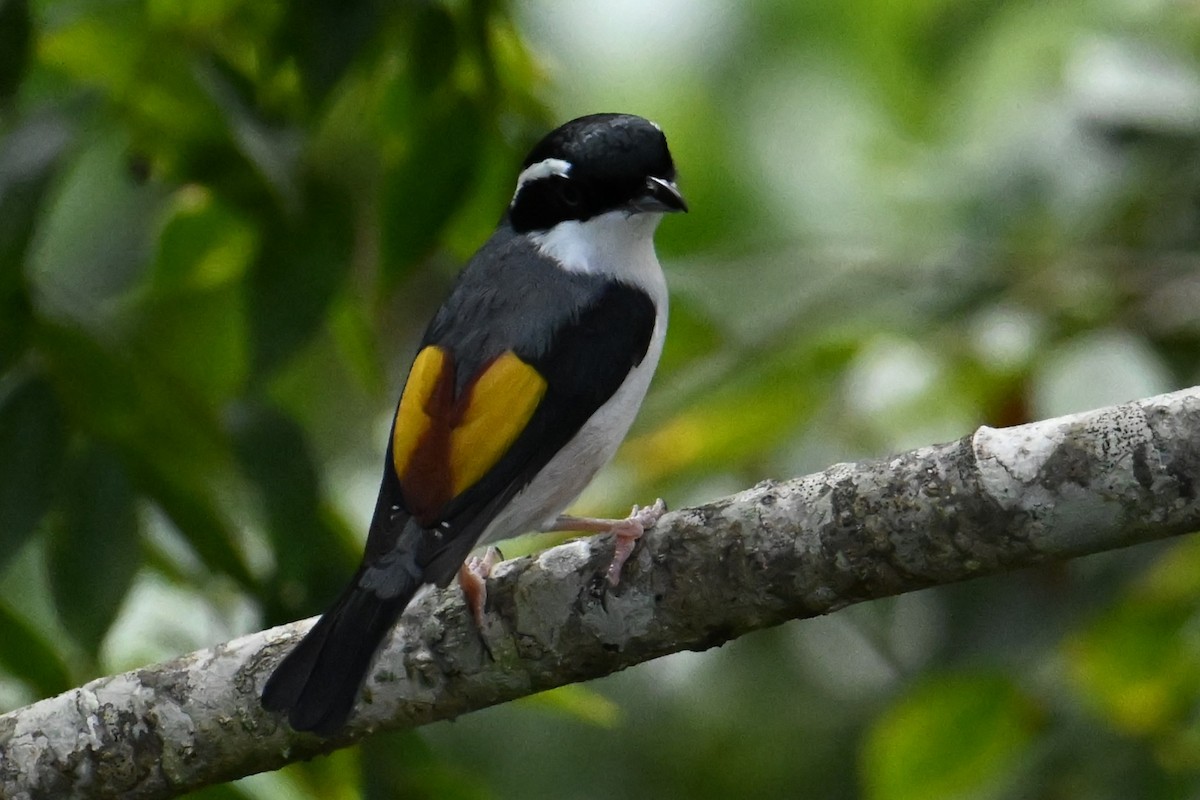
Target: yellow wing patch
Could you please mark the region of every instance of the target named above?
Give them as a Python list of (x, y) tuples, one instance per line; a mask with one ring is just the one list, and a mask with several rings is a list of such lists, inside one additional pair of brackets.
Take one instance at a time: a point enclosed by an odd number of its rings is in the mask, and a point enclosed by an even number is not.
[(455, 372), (452, 357), (440, 347), (430, 346), (418, 353), (401, 399), (393, 427), (393, 462), (410, 512), (424, 525), (432, 524), (445, 504), (475, 484), (502, 458), (527, 424), (546, 391), (546, 382), (536, 369), (508, 351), (487, 365), (467, 388), (461, 397), (454, 397)]
[(446, 363), (446, 353), (440, 348), (432, 346), (421, 349), (414, 361), (398, 407), (392, 430), (393, 462), (397, 475), (403, 476), (422, 437), (430, 430), (432, 418), (427, 411), (433, 394), (439, 384)]
[(524, 429), (545, 393), (547, 386), (543, 376), (510, 351), (502, 355), (483, 371), (468, 394), (468, 402), (460, 424), (452, 434), (450, 459), (454, 491), (457, 495), (474, 484), (501, 458)]

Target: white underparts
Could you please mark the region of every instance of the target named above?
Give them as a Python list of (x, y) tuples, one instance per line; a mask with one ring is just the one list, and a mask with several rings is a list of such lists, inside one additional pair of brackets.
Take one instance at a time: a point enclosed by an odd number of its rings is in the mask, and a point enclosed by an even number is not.
[[(481, 538), (482, 544), (548, 526), (583, 491), (596, 473), (611, 459), (637, 414), (661, 355), (667, 324), (667, 291), (664, 276), (654, 251), (653, 232), (663, 214), (651, 212), (630, 215), (626, 211), (613, 211), (582, 222), (562, 222), (545, 232), (530, 235), (542, 254), (556, 259), (565, 269), (608, 276), (644, 290), (654, 302), (657, 317), (646, 354), (613, 395), (491, 523)], [(615, 327), (625, 323), (618, 315), (608, 322)]]
[(661, 270), (654, 251), (653, 234), (663, 216), (662, 212), (631, 213), (627, 210), (613, 210), (584, 221), (563, 221), (546, 231), (534, 233), (529, 236), (543, 255), (553, 258), (566, 270), (614, 277), (651, 291), (655, 281), (661, 281)]
[(584, 490), (598, 471), (609, 462), (627, 433), (642, 402), (660, 357), (666, 330), (665, 296), (659, 309), (648, 351), (612, 397), (589, 419), (579, 431), (489, 525), (478, 544), (506, 539), (521, 533), (550, 528), (556, 519)]

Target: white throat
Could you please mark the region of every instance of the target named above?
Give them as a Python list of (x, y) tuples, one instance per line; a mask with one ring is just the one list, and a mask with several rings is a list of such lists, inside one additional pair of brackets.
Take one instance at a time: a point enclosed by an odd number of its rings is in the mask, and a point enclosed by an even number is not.
[(560, 222), (549, 230), (529, 235), (542, 254), (553, 258), (569, 271), (611, 276), (648, 289), (658, 299), (658, 288), (664, 281), (654, 249), (653, 235), (663, 215), (660, 211), (629, 214), (624, 209), (604, 213), (583, 222), (573, 221)]

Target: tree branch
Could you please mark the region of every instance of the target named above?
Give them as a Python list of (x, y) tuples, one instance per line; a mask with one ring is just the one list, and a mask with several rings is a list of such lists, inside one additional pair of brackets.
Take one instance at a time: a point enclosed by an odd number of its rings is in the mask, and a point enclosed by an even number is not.
[(378, 659), (352, 724), (336, 740), (296, 734), (259, 707), (256, 695), (269, 672), (311, 622), (290, 624), (150, 667), (105, 678), (0, 717), (0, 797), (18, 799), (76, 797), (164, 798), (350, 745), (375, 730), (415, 727), (575, 681), (598, 677), (667, 653), (713, 647), (752, 630), (833, 611), (849, 604), (1200, 529), (1200, 387), (1106, 409), (1002, 430), (984, 427), (957, 442), (918, 449), (889, 459), (836, 465), (820, 473), (781, 483), (768, 481), (732, 497), (668, 515), (638, 546), (617, 589), (606, 589), (604, 571), (612, 552), (609, 537), (583, 539), (500, 565), (490, 581), (485, 651), (455, 588), (427, 597), (407, 612)]

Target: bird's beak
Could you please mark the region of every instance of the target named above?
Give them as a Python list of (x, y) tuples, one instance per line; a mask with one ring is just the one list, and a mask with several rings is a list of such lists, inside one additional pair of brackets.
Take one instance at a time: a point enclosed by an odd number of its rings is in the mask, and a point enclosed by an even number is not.
[(636, 211), (649, 212), (688, 212), (688, 207), (675, 182), (652, 176), (646, 179), (644, 194), (635, 200), (633, 206)]

